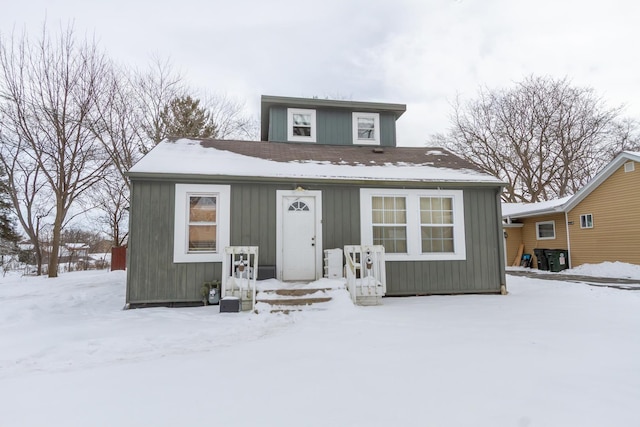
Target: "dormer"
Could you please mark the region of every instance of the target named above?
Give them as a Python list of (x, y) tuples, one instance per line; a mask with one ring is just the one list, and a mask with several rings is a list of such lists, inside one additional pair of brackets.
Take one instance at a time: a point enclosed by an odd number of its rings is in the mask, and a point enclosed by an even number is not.
[(398, 104), (363, 102), (307, 98), (280, 97), (263, 95), (261, 101), (261, 140), (277, 142), (298, 142), (331, 145), (353, 145), (396, 146), (396, 121), (406, 110), (406, 105)]

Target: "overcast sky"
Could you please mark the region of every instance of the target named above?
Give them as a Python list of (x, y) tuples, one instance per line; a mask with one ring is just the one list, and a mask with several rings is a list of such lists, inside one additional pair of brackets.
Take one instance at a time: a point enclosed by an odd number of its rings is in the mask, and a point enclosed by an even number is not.
[(640, 2), (632, 0), (567, 1), (559, 0), (353, 0), (277, 0), (261, 1), (239, 0), (147, 0), (40, 0), (18, 1), (1, 0), (0, 34), (7, 36), (14, 28), (36, 34), (46, 19), (52, 29), (73, 21), (77, 33), (95, 34), (102, 48), (117, 62), (144, 67), (154, 54), (170, 60), (192, 86), (245, 100), (248, 111), (258, 117), (261, 94), (301, 97), (335, 97), (359, 101), (407, 103), (407, 111), (398, 121), (398, 145), (423, 146), (431, 134), (447, 131), (452, 102), (458, 93), (464, 98), (473, 98), (480, 86), (503, 89), (531, 74), (571, 79), (574, 85), (592, 87), (611, 106), (626, 104), (626, 115), (640, 119), (640, 23)]

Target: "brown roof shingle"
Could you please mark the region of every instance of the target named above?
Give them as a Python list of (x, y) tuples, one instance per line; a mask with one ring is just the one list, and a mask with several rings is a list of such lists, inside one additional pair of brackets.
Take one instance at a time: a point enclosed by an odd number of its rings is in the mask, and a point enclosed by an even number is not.
[(202, 147), (208, 147), (248, 156), (280, 162), (305, 161), (325, 162), (333, 164), (374, 166), (387, 165), (421, 165), (457, 169), (464, 169), (483, 173), (476, 166), (445, 149), (437, 147), (395, 147), (361, 146), (323, 145), (318, 144), (274, 142), (201, 139), (200, 143)]

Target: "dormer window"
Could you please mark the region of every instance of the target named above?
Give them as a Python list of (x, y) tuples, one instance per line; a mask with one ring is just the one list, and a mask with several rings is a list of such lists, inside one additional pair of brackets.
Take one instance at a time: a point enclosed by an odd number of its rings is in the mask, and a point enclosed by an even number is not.
[(378, 113), (368, 113), (354, 112), (352, 116), (353, 118), (353, 144), (359, 144), (378, 145), (380, 144), (379, 115)]
[(316, 111), (309, 109), (298, 109), (288, 108), (288, 141), (312, 142), (316, 142)]

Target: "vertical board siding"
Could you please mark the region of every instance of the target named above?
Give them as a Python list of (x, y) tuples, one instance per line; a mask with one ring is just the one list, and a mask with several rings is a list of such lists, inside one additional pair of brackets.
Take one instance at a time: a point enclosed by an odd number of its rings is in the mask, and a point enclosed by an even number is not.
[[(221, 263), (173, 263), (173, 249), (175, 182), (132, 181), (127, 302), (133, 303), (201, 301), (200, 289), (203, 282), (221, 278)], [(388, 295), (401, 295), (498, 292), (504, 275), (503, 266), (499, 259), (502, 234), (496, 200), (497, 189), (470, 188), (464, 190), (465, 232), (467, 259), (462, 261), (407, 261), (387, 262)], [(260, 248), (259, 266), (276, 266), (276, 190), (293, 190), (296, 183), (269, 184), (243, 183), (232, 184), (230, 198), (231, 208), (230, 245), (254, 245)], [(322, 190), (322, 211), (323, 249), (337, 248), (360, 243), (360, 187), (351, 185), (305, 185), (306, 190)]]
[(221, 263), (173, 263), (173, 248), (175, 183), (135, 181), (132, 183), (129, 249), (129, 263), (127, 273), (127, 302), (132, 304), (166, 302), (193, 302), (202, 300), (200, 291), (203, 283), (220, 277)]
[(283, 107), (270, 107), (269, 112), (269, 122), (268, 141), (275, 141), (286, 142), (288, 137), (287, 132), (287, 109)]
[(346, 245), (360, 244), (360, 231), (359, 188), (351, 186), (324, 186), (316, 188), (323, 192), (323, 249), (342, 248)]
[[(316, 109), (316, 143), (320, 144), (341, 145), (353, 145), (353, 129), (352, 110)], [(287, 108), (283, 107), (271, 107), (269, 110), (269, 128), (268, 137), (269, 141), (282, 142), (288, 142), (288, 128), (287, 130), (288, 115)], [(394, 113), (380, 113), (380, 145), (385, 146), (396, 146), (396, 125)]]
[(230, 244), (234, 246), (259, 246), (259, 265), (275, 266), (276, 258), (275, 250), (276, 246), (276, 191), (281, 188), (275, 185), (239, 184), (233, 184), (231, 188), (231, 229)]
[(380, 145), (383, 146), (396, 147), (396, 120), (394, 115), (389, 113), (384, 114), (380, 114)]
[(316, 111), (317, 123), (317, 143), (337, 145), (351, 145), (353, 140), (352, 135), (352, 121), (351, 112), (336, 110), (330, 110), (322, 109)]
[(387, 296), (465, 293), (498, 293), (504, 276), (499, 247), (502, 234), (499, 217), (496, 189), (475, 189), (464, 189), (465, 234), (467, 255), (466, 260), (444, 261), (405, 261), (387, 262)]

